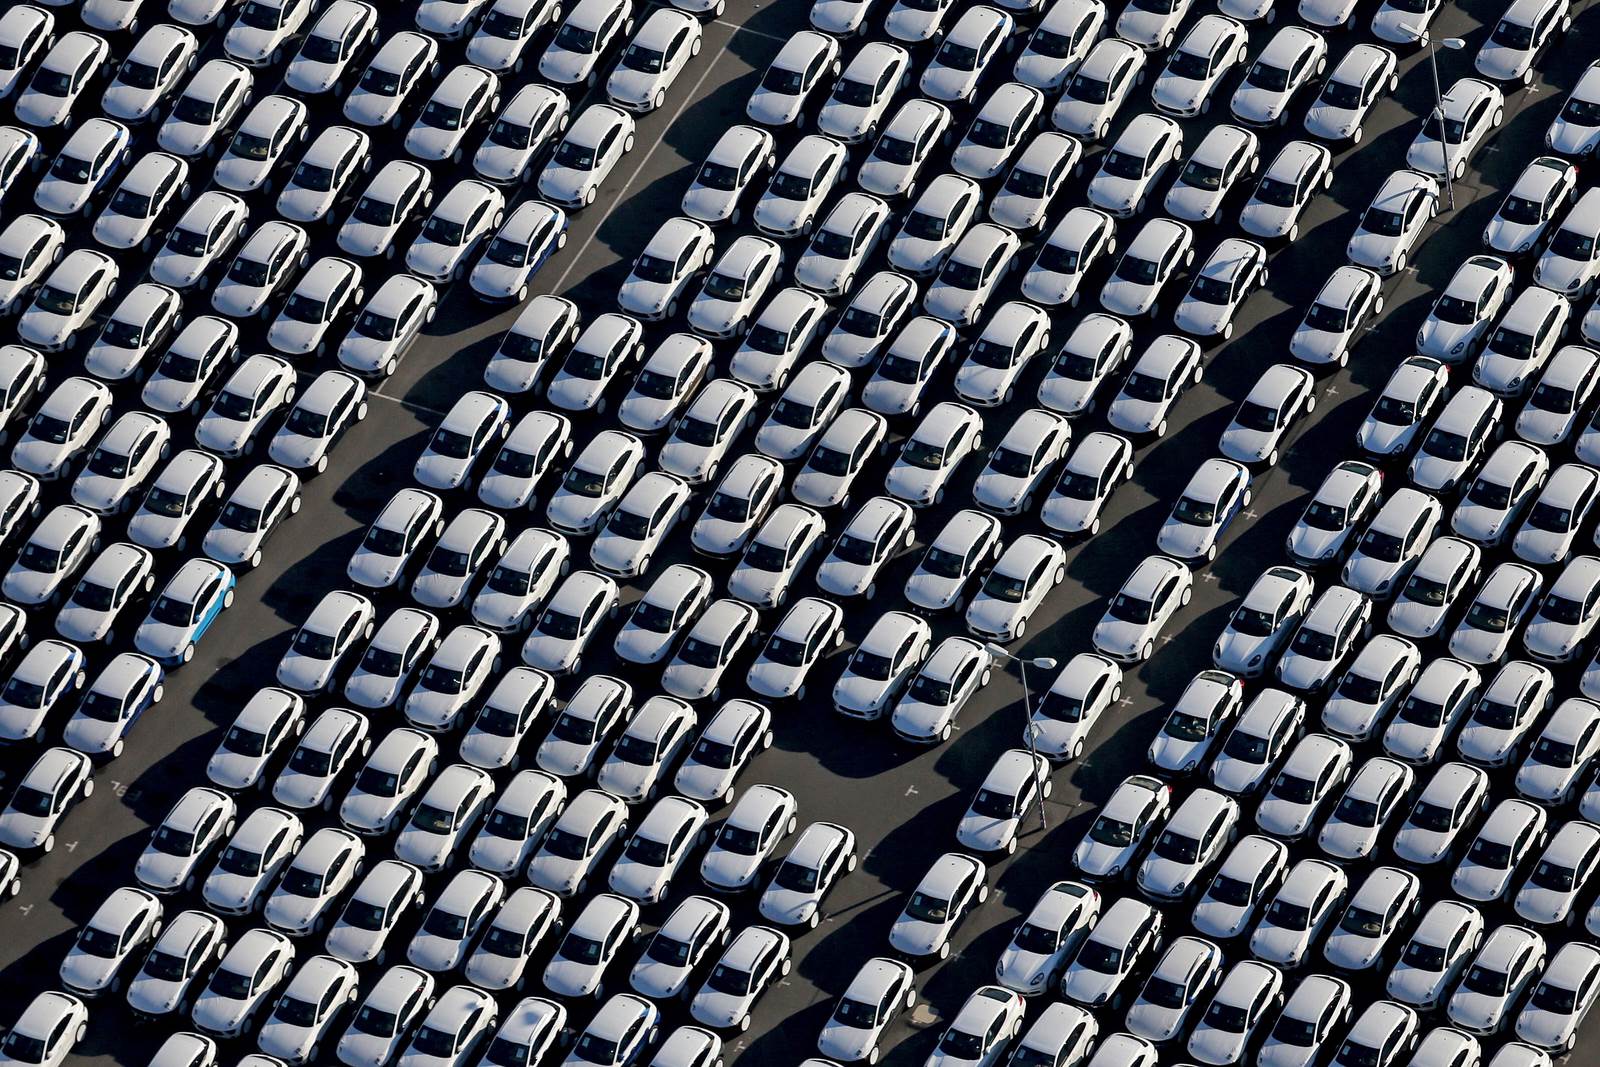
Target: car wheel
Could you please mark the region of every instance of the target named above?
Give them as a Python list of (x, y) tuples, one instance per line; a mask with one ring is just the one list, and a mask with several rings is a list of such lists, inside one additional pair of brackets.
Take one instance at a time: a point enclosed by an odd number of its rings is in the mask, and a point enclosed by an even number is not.
[(47, 835), (41, 846), (41, 851), (47, 854), (53, 851), (55, 842), (54, 835)]
[(184, 649), (181, 655), (181, 662), (185, 664), (191, 662), (194, 656), (195, 648), (194, 644), (190, 643)]
[(1146, 641), (1140, 650), (1139, 658), (1142, 660), (1148, 660), (1153, 655), (1154, 647), (1153, 641)]
[(947, 959), (951, 952), (951, 947), (948, 941), (941, 943), (937, 951), (937, 958), (942, 961)]
[(946, 723), (940, 729), (938, 735), (938, 741), (941, 743), (948, 742), (953, 734), (953, 728), (952, 724)]

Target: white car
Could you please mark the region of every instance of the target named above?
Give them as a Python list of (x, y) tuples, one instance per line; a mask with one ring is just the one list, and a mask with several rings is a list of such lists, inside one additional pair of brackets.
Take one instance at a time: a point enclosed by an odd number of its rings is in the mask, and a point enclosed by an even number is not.
[(688, 321), (692, 330), (715, 339), (741, 337), (748, 329), (767, 293), (777, 281), (783, 262), (783, 252), (773, 240), (753, 235), (743, 235), (735, 240), (716, 260), (689, 306)]
[(1485, 81), (1473, 78), (1461, 78), (1451, 85), (1442, 98), (1442, 108), (1436, 107), (1424, 121), (1407, 151), (1406, 164), (1416, 171), (1441, 180), (1448, 174), (1454, 180), (1461, 180), (1471, 158), (1500, 124), (1503, 118), (1504, 98), (1501, 90)]
[[(106, 72), (113, 60), (108, 42), (101, 36), (81, 31), (71, 31), (56, 39), (51, 31), (52, 26), (36, 26), (34, 50), (44, 50), (44, 57), (13, 104), (16, 117), (27, 125), (41, 129), (70, 127), (72, 121), (72, 111), (78, 100), (102, 72)], [(8, 89), (15, 84), (25, 64), (20, 64), (8, 80)]]
[(1315, 383), (1309, 372), (1287, 363), (1269, 366), (1260, 376), (1223, 432), (1218, 449), (1227, 457), (1243, 464), (1265, 464), (1268, 468), (1276, 466), (1284, 446), (1284, 440), (1297, 415), (1308, 415), (1315, 407)]
[[(1083, 282), (1089, 271), (1117, 250), (1116, 223), (1109, 215), (1098, 209), (1080, 205), (1069, 209), (1051, 231), (1024, 275), (1022, 286), (1023, 296), (1037, 304), (1076, 307), (1081, 299)], [(1096, 316), (1084, 317), (1074, 332)]]
[(652, 11), (622, 51), (618, 64), (607, 80), (606, 93), (610, 101), (630, 111), (643, 113), (659, 109), (665, 103), (668, 90), (700, 49), (702, 33), (699, 20), (672, 7)]
[(1296, 567), (1270, 567), (1260, 575), (1239, 603), (1214, 645), (1212, 659), (1220, 668), (1246, 678), (1256, 677), (1264, 673), (1298, 625), (1310, 603), (1314, 586), (1309, 575)]
[(1279, 29), (1258, 54), (1230, 101), (1230, 112), (1241, 121), (1254, 126), (1286, 124), (1296, 95), (1314, 84), (1326, 69), (1328, 48), (1324, 35), (1301, 27), (1287, 26)]
[(1252, 925), (1265, 904), (1276, 892), (1288, 868), (1288, 848), (1283, 843), (1262, 835), (1249, 835), (1236, 842), (1194, 905), (1193, 919), (1196, 930), (1202, 934), (1220, 941), (1240, 935)]
[(1115, 22), (1115, 32), (1118, 37), (1148, 51), (1164, 51), (1172, 46), (1177, 29), (1192, 7), (1190, 0), (1176, 0), (1170, 3), (1141, 0), (1123, 10)]
[[(1145, 752), (1153, 766), (1171, 774), (1190, 774), (1210, 755), (1223, 731), (1233, 725), (1245, 701), (1245, 682), (1221, 670), (1202, 670), (1185, 686)], [(1112, 684), (1112, 694), (1120, 695), (1120, 676), (1105, 672)]]
[(1222, 124), (1214, 127), (1193, 149), (1164, 198), (1163, 205), (1166, 212), (1189, 223), (1218, 219), (1225, 203), (1260, 167), (1260, 141), (1256, 134), (1239, 126)]
[[(1191, 26), (1169, 56), (1165, 65), (1154, 81), (1151, 92), (1152, 102), (1160, 112), (1180, 118), (1197, 116), (1209, 111), (1212, 97), (1221, 84), (1247, 57), (1248, 35), (1243, 24), (1223, 14), (1206, 14)], [(1135, 118), (1135, 124), (1145, 117)]]
[(601, 186), (627, 152), (631, 151), (634, 143), (634, 120), (627, 112), (607, 104), (590, 104), (577, 118), (566, 131), (540, 175), (537, 185), (541, 196), (564, 208), (581, 208), (593, 203)]
[[(1340, 58), (1307, 111), (1303, 123), (1308, 133), (1328, 141), (1360, 144), (1364, 134), (1364, 124), (1372, 109), (1384, 95), (1393, 93), (1398, 86), (1398, 60), (1394, 52), (1382, 46), (1362, 43), (1352, 47)], [(1386, 3), (1374, 19), (1374, 35), (1388, 39), (1380, 28), (1385, 11), (1398, 16), (1406, 14), (1399, 5)], [(1400, 0), (1408, 6), (1437, 7), (1431, 0)]]
[(422, 84), (437, 78), (440, 71), (438, 42), (428, 35), (405, 30), (390, 35), (367, 64), (344, 101), (341, 114), (350, 121), (369, 128), (386, 126), (398, 130), (404, 121), (403, 109), (412, 90)]
[(1196, 273), (1191, 285), (1174, 310), (1174, 323), (1178, 328), (1196, 336), (1231, 339), (1235, 319), (1242, 305), (1254, 290), (1266, 285), (1266, 250), (1256, 242), (1232, 238), (1220, 242)]
[(834, 204), (795, 263), (795, 279), (801, 286), (825, 296), (839, 296), (853, 291), (856, 276), (884, 236), (891, 214), (888, 205), (881, 200), (866, 193), (851, 191)]
[(1474, 68), (1487, 79), (1529, 86), (1534, 78), (1533, 66), (1543, 50), (1570, 28), (1573, 19), (1568, 0), (1520, 0), (1507, 7), (1490, 36), (1479, 48), (1474, 61)]
[(980, 181), (999, 176), (1040, 121), (1045, 106), (1043, 95), (1037, 89), (1015, 82), (1007, 82), (994, 90), (984, 102), (951, 156), (951, 167), (958, 174)]
[(1113, 428), (1129, 435), (1163, 437), (1168, 429), (1170, 412), (1184, 391), (1201, 380), (1203, 373), (1200, 345), (1191, 339), (1172, 334), (1163, 334), (1150, 341), (1133, 365), (1121, 388), (1108, 404), (1106, 411), (1107, 420)]
[(1545, 965), (1547, 949), (1543, 938), (1527, 927), (1507, 923), (1493, 930), (1472, 958), (1465, 977), (1446, 1002), (1446, 1015), (1451, 1023), (1473, 1035), (1485, 1038), (1493, 1036), (1513, 1020), (1514, 1010)]
[[(1088, 197), (1091, 204), (1120, 219), (1142, 214), (1152, 194), (1171, 166), (1182, 158), (1183, 146), (1182, 128), (1173, 119), (1151, 113), (1137, 115), (1124, 129), (1114, 144), (1106, 149), (1098, 170), (1088, 185)], [(1219, 16), (1211, 15), (1205, 18), (1231, 22)], [(1195, 29), (1204, 30), (1203, 21)]]
[(748, 99), (745, 111), (751, 120), (764, 126), (777, 127), (799, 124), (803, 110), (812, 94), (822, 95), (819, 91), (823, 84), (837, 78), (841, 71), (840, 46), (833, 37), (810, 30), (802, 30), (788, 37), (763, 74), (759, 83)]
[[(823, 337), (820, 352), (824, 359), (852, 370), (869, 364), (888, 348), (899, 348), (902, 354), (923, 335), (915, 329), (907, 338), (908, 321), (917, 299), (917, 284), (904, 274), (881, 270), (856, 289), (843, 311)], [(825, 323), (826, 302), (802, 290), (784, 290), (791, 295), (789, 309), (804, 293), (807, 308), (801, 329), (790, 329), (790, 340), (778, 362), (783, 366), (776, 373), (786, 378), (801, 354)], [(733, 369), (737, 375), (741, 363), (748, 364), (751, 342), (748, 338), (734, 358)], [(780, 302), (776, 297), (763, 314), (763, 318), (778, 311)], [(928, 341), (936, 351), (939, 347), (937, 338)], [(813, 306), (820, 307), (813, 315), (809, 309)], [(782, 382), (768, 387), (782, 388)], [(760, 389), (761, 381), (751, 383)]]
[(0, 232), (0, 254), (6, 267), (0, 274), (0, 313), (9, 315), (27, 306), (35, 288), (66, 252), (66, 236), (61, 224), (42, 215), (26, 214), (14, 217)]
[(889, 935), (890, 946), (899, 954), (916, 960), (947, 959), (952, 949), (950, 940), (964, 918), (988, 898), (987, 869), (982, 862), (964, 854), (951, 852), (935, 859), (892, 924)]
[(1325, 146), (1298, 140), (1285, 144), (1265, 170), (1250, 197), (1240, 212), (1239, 220), (1241, 228), (1257, 238), (1296, 242), (1300, 232), (1300, 221), (1306, 208), (1316, 195), (1332, 186), (1333, 156)]
[[(1336, 268), (1324, 284), (1291, 337), (1289, 351), (1297, 360), (1316, 366), (1345, 367), (1348, 363), (1352, 348), (1384, 307), (1381, 276), (1368, 268), (1346, 265)], [(1408, 375), (1398, 368), (1390, 382), (1391, 388), (1403, 382), (1426, 393), (1429, 404), (1441, 397), (1440, 388), (1424, 389), (1414, 373)], [(1363, 447), (1382, 455), (1401, 449), (1386, 435), (1368, 445), (1365, 439), (1360, 441)], [(1438, 361), (1431, 361), (1441, 378), (1448, 375)], [(1404, 368), (1425, 357), (1413, 357), (1400, 365)], [(1417, 423), (1415, 400), (1413, 404), (1411, 427)], [(1389, 422), (1390, 427), (1408, 425), (1400, 422)], [(1401, 415), (1384, 408), (1385, 415)], [(1390, 432), (1399, 436), (1404, 432), (1398, 429)]]
[(1241, 511), (1249, 507), (1252, 498), (1249, 470), (1240, 464), (1226, 459), (1213, 458), (1202, 463), (1191, 477), (1157, 535), (1157, 549), (1178, 559), (1208, 562), (1215, 560), (1223, 533)]
[(964, 618), (968, 631), (983, 639), (1004, 642), (1020, 639), (1026, 632), (1028, 621), (1051, 589), (1065, 579), (1065, 553), (1055, 541), (1035, 535), (1023, 535), (1012, 542), (996, 561), (967, 607)]
[(661, 224), (632, 265), (618, 292), (618, 305), (624, 311), (647, 321), (675, 317), (680, 300), (697, 275), (710, 267), (715, 257), (715, 240), (709, 225), (690, 218), (673, 217)]
[(75, 345), (81, 333), (94, 319), (98, 311), (116, 295), (120, 271), (115, 259), (97, 250), (80, 248), (67, 253), (48, 273), (17, 321), (16, 332), (21, 341), (47, 353), (69, 350)]
[(982, 201), (981, 189), (974, 180), (955, 174), (947, 173), (936, 176), (916, 199), (889, 245), (889, 262), (895, 268), (913, 277), (921, 278), (938, 272), (978, 218)]
[(751, 217), (758, 231), (773, 237), (808, 236), (825, 199), (844, 179), (848, 154), (844, 145), (821, 135), (809, 134), (799, 140), (777, 165)]
[(1160, 312), (1159, 299), (1163, 289), (1174, 276), (1193, 261), (1194, 231), (1188, 224), (1165, 218), (1155, 218), (1145, 223), (1124, 249), (1111, 275), (1100, 289), (1099, 302), (1105, 310), (1125, 318), (1147, 315), (1154, 319)]
[(835, 1062), (873, 1061), (885, 1033), (896, 1018), (916, 1004), (915, 973), (905, 962), (880, 956), (867, 960), (854, 975), (831, 1012), (817, 1039), (817, 1050)]
[(41, 210), (55, 216), (69, 216), (81, 212), (87, 215), (94, 213), (101, 195), (122, 167), (128, 163), (132, 155), (130, 131), (122, 123), (98, 117), (88, 120), (74, 131), (52, 161), (34, 189), (33, 203)]
[(1137, 663), (1148, 659), (1154, 652), (1156, 640), (1177, 611), (1188, 603), (1192, 595), (1193, 575), (1188, 566), (1167, 556), (1153, 555), (1142, 560), (1113, 597), (1104, 614), (1094, 628), (1091, 639), (1096, 649), (1119, 663)]
[(683, 214), (711, 225), (737, 223), (744, 212), (739, 204), (760, 178), (776, 166), (775, 140), (769, 132), (753, 126), (735, 125), (725, 131), (702, 162), (684, 195), (681, 204)]
[(1058, 0), (1049, 4), (1042, 19), (1029, 37), (1014, 63), (1013, 74), (1016, 80), (1048, 92), (1060, 90), (1104, 35), (1108, 13), (1105, 5), (1097, 0)]
[(314, 5), (308, 0), (253, 0), (244, 7), (224, 37), (223, 48), (228, 56), (250, 66), (275, 66), (281, 61), (286, 47), (302, 28), (309, 17)]
[(1106, 137), (1113, 121), (1136, 87), (1143, 83), (1148, 60), (1144, 50), (1122, 37), (1109, 35), (1095, 43), (1066, 84), (1066, 88), (1052, 110), (1050, 120), (1056, 128), (1089, 141), (1101, 141)]
[(911, 198), (916, 194), (918, 182), (935, 150), (944, 143), (953, 120), (950, 109), (943, 104), (930, 100), (918, 98), (903, 102), (887, 120), (857, 172), (857, 184), (867, 192), (887, 199), (900, 197)]

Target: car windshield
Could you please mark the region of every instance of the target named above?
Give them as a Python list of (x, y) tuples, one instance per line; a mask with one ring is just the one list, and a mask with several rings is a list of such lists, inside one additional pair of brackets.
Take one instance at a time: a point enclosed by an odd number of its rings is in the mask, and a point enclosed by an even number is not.
[(1396, 237), (1404, 233), (1405, 219), (1402, 213), (1376, 207), (1370, 207), (1363, 217), (1362, 228), (1371, 233), (1388, 237)]
[(443, 102), (436, 99), (429, 99), (418, 119), (419, 125), (447, 131), (454, 131), (462, 128), (465, 118), (464, 111), (460, 106)]
[(1273, 783), (1270, 791), (1273, 796), (1294, 804), (1309, 804), (1317, 797), (1317, 785), (1314, 780), (1285, 772), (1279, 774)]
[(1370, 828), (1378, 824), (1380, 811), (1376, 803), (1348, 795), (1341, 797), (1334, 814), (1338, 820), (1352, 826)]
[(193, 620), (198, 608), (196, 604), (163, 594), (159, 596), (150, 611), (150, 617), (159, 623), (176, 626), (188, 626)]
[(1217, 520), (1217, 507), (1214, 501), (1197, 500), (1186, 495), (1179, 499), (1172, 512), (1172, 517), (1181, 523), (1205, 527), (1211, 526)]
[(46, 817), (50, 814), (53, 803), (52, 795), (31, 786), (24, 784), (19, 786), (13, 795), (10, 806), (15, 811), (23, 815), (38, 818)]
[(979, 117), (972, 122), (967, 135), (967, 140), (976, 146), (994, 149), (1002, 149), (1008, 147), (1011, 143), (1013, 131), (1011, 126), (995, 122)]
[(1312, 916), (1309, 910), (1305, 906), (1278, 898), (1273, 900), (1268, 909), (1266, 919), (1273, 926), (1290, 931), (1304, 931), (1310, 928)]
[(1230, 280), (1203, 275), (1195, 279), (1190, 291), (1190, 296), (1200, 302), (1220, 306), (1229, 305), (1235, 298), (1234, 284)]
[(1229, 736), (1224, 746), (1224, 753), (1232, 759), (1249, 764), (1260, 764), (1265, 763), (1270, 750), (1269, 739), (1260, 735), (1236, 728)]
[(1289, 88), (1290, 72), (1286, 69), (1258, 60), (1251, 68), (1246, 77), (1249, 84), (1271, 92), (1283, 92)]
[(1122, 948), (1092, 938), (1084, 942), (1076, 957), (1075, 964), (1083, 969), (1104, 974), (1119, 974), (1124, 961), (1124, 952)]
[(77, 311), (79, 304), (79, 293), (65, 290), (46, 283), (37, 293), (34, 298), (34, 304), (40, 309), (57, 314), (72, 315)]
[(1153, 850), (1154, 854), (1164, 859), (1179, 863), (1190, 864), (1195, 863), (1200, 857), (1203, 845), (1200, 840), (1178, 832), (1167, 830), (1161, 833)]
[(732, 301), (740, 301), (753, 292), (752, 279), (741, 276), (729, 275), (714, 270), (707, 278), (703, 286), (704, 293), (714, 299)]
[(496, 264), (514, 268), (520, 268), (528, 265), (533, 258), (534, 250), (531, 242), (510, 239), (497, 234), (491, 241), (484, 255), (485, 259)]
[(1576, 1009), (1578, 998), (1574, 990), (1558, 985), (1546, 980), (1537, 985), (1530, 999), (1530, 1007), (1560, 1015), (1571, 1015)]
[(1397, 719), (1426, 728), (1436, 728), (1444, 723), (1447, 712), (1446, 706), (1442, 703), (1420, 697), (1413, 692), (1402, 703), (1397, 714)]
[(462, 224), (435, 214), (429, 217), (423, 229), (423, 235), (429, 240), (436, 243), (449, 246), (461, 245), (465, 239), (465, 232)]
[(1355, 83), (1336, 80), (1331, 80), (1326, 83), (1320, 96), (1322, 102), (1334, 109), (1353, 110), (1362, 106), (1362, 86)]
[(174, 120), (197, 125), (209, 125), (217, 118), (217, 100), (204, 100), (186, 93), (180, 96), (171, 113)]
[(1222, 189), (1225, 175), (1221, 169), (1203, 162), (1191, 159), (1186, 165), (1180, 175), (1180, 183), (1193, 187), (1209, 191), (1217, 191)]
[(950, 223), (946, 217), (912, 210), (907, 216), (902, 228), (904, 234), (910, 237), (925, 240), (941, 240), (948, 234)]
[(1159, 975), (1152, 975), (1147, 982), (1141, 995), (1143, 1000), (1158, 1007), (1170, 1009), (1182, 1009), (1187, 1001), (1188, 986), (1184, 983), (1176, 982)]
[(331, 752), (301, 745), (296, 747), (289, 761), (290, 769), (313, 778), (323, 778), (328, 776), (333, 767), (333, 757)]
[(1152, 285), (1162, 278), (1161, 266), (1158, 262), (1137, 257), (1131, 254), (1125, 254), (1118, 263), (1115, 273), (1118, 278), (1140, 285)]
[(1382, 914), (1357, 906), (1347, 908), (1339, 924), (1341, 929), (1347, 932), (1366, 937), (1376, 937), (1383, 933), (1385, 922)]
[(1074, 74), (1065, 96), (1077, 101), (1090, 104), (1103, 104), (1107, 102), (1111, 88), (1107, 81), (1082, 73)]
[(1508, 611), (1502, 607), (1490, 605), (1480, 601), (1474, 601), (1468, 610), (1464, 622), (1465, 626), (1487, 632), (1502, 633), (1509, 629), (1513, 621)]
[[(352, 1023), (352, 1030), (372, 1036), (386, 1038), (394, 1035), (399, 1022), (398, 1017), (394, 1014), (377, 1007), (363, 1003)], [(346, 915), (347, 921), (349, 916), (347, 910)]]
[(740, 172), (737, 168), (708, 159), (702, 166), (696, 179), (701, 186), (718, 191), (729, 192), (736, 191), (740, 186)]
[(1168, 717), (1162, 728), (1163, 733), (1181, 741), (1194, 742), (1204, 741), (1212, 732), (1212, 721), (1205, 717), (1198, 716), (1179, 710), (1174, 710)]
[(70, 183), (82, 184), (88, 181), (94, 171), (92, 162), (75, 157), (63, 151), (56, 158), (52, 164), (50, 172), (52, 176)]
[(1421, 451), (1432, 456), (1451, 461), (1461, 461), (1466, 457), (1469, 447), (1469, 443), (1466, 437), (1446, 430), (1435, 428), (1429, 432)]
[(1136, 624), (1145, 624), (1152, 621), (1154, 614), (1154, 604), (1149, 600), (1120, 591), (1114, 598), (1107, 610), (1107, 614), (1118, 620)]
[(805, 79), (803, 71), (788, 69), (775, 65), (770, 66), (764, 75), (761, 84), (762, 88), (779, 95), (790, 96), (800, 94), (805, 89)]
[(1525, 360), (1533, 357), (1535, 340), (1533, 335), (1504, 326), (1500, 326), (1495, 329), (1486, 347), (1499, 354), (1521, 360)]
[(1539, 610), (1539, 614), (1545, 618), (1558, 623), (1568, 625), (1576, 625), (1583, 621), (1585, 611), (1583, 602), (1553, 593), (1546, 597)]
[(1463, 981), (1463, 987), (1470, 991), (1488, 996), (1497, 997), (1503, 996), (1508, 992), (1510, 985), (1510, 977), (1507, 972), (1474, 963), (1469, 969)]
[(1253, 637), (1265, 637), (1271, 635), (1277, 628), (1277, 617), (1275, 612), (1266, 611), (1251, 607), (1246, 604), (1241, 604), (1232, 617), (1230, 624), (1234, 632)]
[(841, 561), (852, 564), (865, 566), (873, 563), (877, 554), (877, 545), (874, 541), (846, 532), (840, 535), (832, 554)]
[(1578, 754), (1574, 746), (1570, 743), (1545, 736), (1540, 736), (1530, 754), (1530, 758), (1533, 762), (1557, 768), (1569, 768), (1575, 765)]
[(1532, 25), (1516, 22), (1509, 19), (1501, 19), (1490, 37), (1493, 42), (1508, 49), (1519, 51), (1529, 51), (1534, 45), (1534, 29)]
[(45, 688), (35, 683), (13, 676), (0, 691), (0, 702), (19, 708), (39, 709), (45, 705), (47, 694)]
[(218, 524), (224, 528), (243, 533), (255, 533), (262, 529), (265, 517), (261, 509), (229, 499), (218, 518)]
[(554, 154), (554, 160), (562, 166), (576, 170), (589, 170), (595, 168), (597, 157), (595, 147), (583, 145), (569, 139), (564, 139), (558, 146)]
[(1207, 79), (1211, 72), (1211, 57), (1206, 54), (1181, 49), (1173, 54), (1166, 67), (1166, 73), (1183, 80), (1200, 80)]
[(447, 1061), (455, 1055), (458, 1033), (444, 1030), (424, 1023), (413, 1036), (407, 1052), (422, 1057), (436, 1057)]
[(1268, 206), (1283, 208), (1293, 208), (1298, 201), (1298, 186), (1269, 176), (1262, 178), (1253, 197), (1259, 202)]
[(851, 256), (855, 245), (855, 233), (830, 229), (823, 229), (818, 232), (811, 244), (810, 252), (825, 258), (842, 259)]
[(1124, 848), (1133, 842), (1135, 828), (1133, 824), (1103, 814), (1098, 816), (1088, 831), (1088, 838), (1098, 843), (1118, 848)]
[[(935, 62), (944, 67), (960, 71), (976, 71), (985, 57), (982, 52), (970, 46), (947, 38), (936, 55)], [(854, 102), (860, 105), (871, 103), (870, 86), (864, 86), (867, 91), (866, 99)]]
[(1600, 126), (1600, 100), (1586, 100), (1575, 94), (1567, 101), (1561, 113), (1561, 118), (1575, 125), (1582, 127)]
[[(116, 80), (129, 87), (144, 90), (154, 89), (158, 86), (160, 73), (157, 67), (129, 57), (121, 64)], [(0, 49), (0, 65), (11, 69), (18, 65), (15, 60), (15, 49)]]
[(1009, 603), (1020, 603), (1024, 598), (1028, 590), (1027, 582), (1023, 578), (1003, 574), (997, 569), (990, 572), (983, 585), (983, 593), (993, 599)]
[(1253, 884), (1224, 874), (1219, 874), (1212, 883), (1206, 895), (1212, 899), (1223, 904), (1238, 907), (1250, 906), (1254, 898), (1255, 888)]
[(1363, 535), (1360, 544), (1360, 551), (1364, 556), (1385, 562), (1396, 563), (1401, 561), (1405, 543), (1401, 537), (1387, 532), (1369, 528)]
[(1488, 869), (1509, 870), (1514, 862), (1520, 862), (1523, 854), (1521, 841), (1515, 844), (1497, 841), (1481, 836), (1474, 840), (1468, 851), (1468, 858), (1472, 863)]

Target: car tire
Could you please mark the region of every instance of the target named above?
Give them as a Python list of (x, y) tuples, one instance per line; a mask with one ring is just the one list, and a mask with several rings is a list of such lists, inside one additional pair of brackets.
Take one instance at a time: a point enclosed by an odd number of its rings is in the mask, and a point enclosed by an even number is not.
[(1141, 661), (1148, 661), (1154, 653), (1154, 645), (1153, 641), (1146, 641), (1140, 650), (1139, 657)]
[(181, 654), (181, 663), (187, 664), (193, 660), (195, 649), (194, 645), (191, 641), (184, 649)]

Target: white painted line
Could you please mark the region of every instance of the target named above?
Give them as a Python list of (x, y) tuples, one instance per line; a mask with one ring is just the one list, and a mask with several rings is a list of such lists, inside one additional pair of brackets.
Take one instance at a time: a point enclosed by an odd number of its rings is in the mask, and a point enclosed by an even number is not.
[(434, 408), (409, 401), (402, 398), (386, 394), (374, 389), (368, 392), (368, 397), (384, 400), (403, 407), (416, 413), (428, 415), (441, 420), (446, 413)]
[[(716, 68), (716, 60), (729, 48), (726, 43), (710, 56), (702, 73), (686, 93), (680, 97), (678, 106), (666, 123), (666, 128), (671, 128), (689, 104), (697, 101), (697, 95), (702, 85)], [(569, 278), (582, 262), (605, 220), (603, 218), (574, 253), (568, 267), (551, 287), (545, 291), (559, 294), (565, 291)], [(640, 159), (633, 173), (612, 198), (613, 205), (623, 201), (657, 149), (664, 143), (664, 136), (656, 139)], [(731, 24), (715, 23), (711, 26), (724, 27), (737, 31)]]

